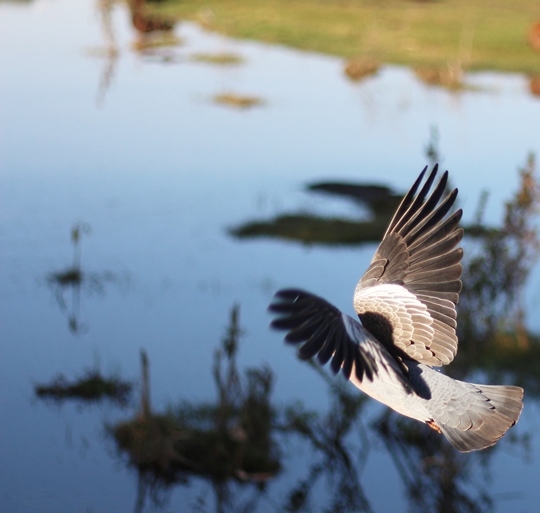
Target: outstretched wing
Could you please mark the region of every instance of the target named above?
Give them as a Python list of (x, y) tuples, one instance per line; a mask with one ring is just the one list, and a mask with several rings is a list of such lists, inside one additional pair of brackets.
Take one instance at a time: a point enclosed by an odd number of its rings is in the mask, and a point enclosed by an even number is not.
[(354, 306), (364, 326), (392, 352), (397, 347), (410, 357), (427, 364), (437, 366), (450, 363), (456, 354), (458, 342), (456, 334), (456, 306), (461, 288), (462, 260), (462, 249), (457, 247), (463, 235), (463, 230), (458, 225), (462, 215), (461, 209), (449, 214), (457, 195), (457, 188), (445, 195), (448, 173), (446, 172), (429, 195), (439, 166), (435, 166), (419, 192), (427, 167), (422, 172), (399, 206), (376, 252), (368, 269), (357, 285), (354, 298)]
[(402, 382), (403, 386), (409, 388), (408, 381), (399, 363), (388, 355), (384, 349), (361, 325), (358, 321), (343, 313), (337, 308), (323, 299), (307, 292), (295, 289), (285, 289), (277, 292), (268, 310), (278, 315), (270, 324), (274, 328), (288, 331), (285, 340), (290, 343), (299, 345), (299, 356), (303, 359), (310, 359), (316, 355), (319, 363), (324, 366), (331, 358), (331, 369), (335, 374), (341, 369), (344, 376), (349, 379), (353, 371), (360, 382), (365, 378), (372, 381), (380, 366), (390, 367)]

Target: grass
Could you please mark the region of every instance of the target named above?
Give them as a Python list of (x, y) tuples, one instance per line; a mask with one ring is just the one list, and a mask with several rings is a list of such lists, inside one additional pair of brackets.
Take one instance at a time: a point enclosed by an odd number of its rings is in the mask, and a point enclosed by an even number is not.
[(468, 70), (492, 70), (540, 74), (540, 52), (534, 50), (526, 40), (534, 22), (540, 21), (540, 2), (536, 0), (475, 0), (423, 1), (387, 0), (383, 2), (372, 0), (268, 0), (264, 2), (248, 2), (240, 0), (166, 0), (150, 7), (157, 12), (178, 19), (187, 19), (199, 22), (208, 28), (233, 37), (257, 40), (348, 58), (363, 56), (378, 62), (408, 65), (415, 67), (445, 69), (450, 65), (457, 65)]

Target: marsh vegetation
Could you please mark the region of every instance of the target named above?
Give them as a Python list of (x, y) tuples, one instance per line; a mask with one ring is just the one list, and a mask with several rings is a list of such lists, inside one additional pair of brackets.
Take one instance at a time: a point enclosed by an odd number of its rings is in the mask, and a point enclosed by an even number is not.
[(535, 0), (520, 0), (510, 3), (504, 0), (481, 0), (474, 2), (463, 0), (417, 2), (400, 0), (377, 2), (365, 0), (353, 0), (342, 2), (321, 2), (314, 0), (247, 2), (243, 0), (166, 0), (152, 5), (155, 11), (180, 19), (187, 19), (200, 22), (205, 27), (233, 37), (252, 39), (343, 57), (367, 59), (376, 63), (402, 64), (418, 68), (421, 75), (430, 79), (455, 84), (458, 76), (465, 70), (491, 70), (533, 73), (539, 73), (538, 52), (536, 48), (535, 22), (540, 21), (540, 4)]

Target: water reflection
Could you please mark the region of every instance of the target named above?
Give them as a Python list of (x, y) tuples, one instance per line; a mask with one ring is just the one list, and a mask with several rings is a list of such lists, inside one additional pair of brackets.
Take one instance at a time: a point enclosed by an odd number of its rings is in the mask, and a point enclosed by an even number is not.
[[(488, 195), (482, 196), (475, 221), (466, 228), (468, 250), (464, 259), (463, 288), (460, 298), (458, 332), (460, 343), (460, 351), (450, 371), (453, 377), (463, 379), (481, 373), (488, 382), (512, 383), (524, 387), (529, 400), (537, 400), (540, 377), (537, 371), (540, 358), (540, 337), (528, 332), (525, 324), (524, 289), (531, 270), (538, 260), (540, 240), (536, 224), (540, 205), (540, 186), (536, 173), (535, 157), (531, 154), (519, 174), (519, 189), (505, 205), (504, 219), (499, 226), (488, 226), (482, 218)], [(407, 490), (411, 509), (415, 511), (464, 512), (484, 511), (494, 504), (487, 473), (480, 470), (487, 468), (498, 447), (467, 455), (459, 454), (448, 445), (440, 435), (409, 419), (384, 411), (370, 426), (383, 442)], [(386, 202), (394, 201), (394, 196), (387, 188), (324, 183), (310, 185), (309, 190), (321, 190), (355, 199), (369, 205), (373, 213), (373, 206), (381, 197)], [(507, 442), (522, 450), (517, 452), (525, 458), (528, 451), (531, 433), (518, 434), (510, 433)], [(334, 243), (350, 244), (349, 232), (345, 230), (334, 234)], [(440, 157), (436, 141), (427, 147), (432, 158)], [(275, 233), (275, 237), (292, 238), (286, 233)], [(339, 445), (348, 455), (346, 447), (339, 439)], [(312, 433), (306, 426), (303, 432)], [(323, 445), (331, 445), (327, 439)], [(373, 220), (372, 229), (378, 222)], [(386, 219), (381, 224), (386, 226)]]
[[(134, 30), (134, 39), (131, 46), (135, 50), (146, 56), (155, 57), (154, 49), (159, 48), (178, 45), (180, 41), (174, 34), (175, 21), (148, 12), (147, 0), (131, 0), (127, 2), (131, 24)], [(99, 13), (100, 23), (104, 41), (104, 50), (97, 52), (91, 52), (104, 58), (105, 63), (100, 77), (96, 99), (98, 106), (103, 105), (106, 94), (111, 85), (120, 53), (112, 19), (113, 7), (118, 4), (117, 0), (97, 0), (97, 9)], [(170, 62), (175, 59), (173, 55), (157, 55), (160, 61)]]
[[(194, 403), (184, 400), (164, 413), (153, 413), (150, 406), (148, 360), (146, 354), (142, 353), (143, 383), (141, 405), (134, 418), (119, 423), (109, 428), (120, 452), (127, 456), (129, 465), (137, 469), (138, 487), (135, 511), (142, 512), (148, 498), (156, 505), (165, 505), (168, 490), (175, 485), (188, 485), (193, 478), (201, 478), (209, 484), (213, 492), (216, 511), (254, 511), (257, 504), (264, 501), (278, 511), (335, 511), (372, 511), (359, 477), (370, 446), (360, 417), (368, 400), (334, 380), (322, 370), (312, 366), (327, 384), (331, 400), (331, 408), (325, 413), (310, 411), (297, 401), (281, 407), (271, 402), (274, 373), (266, 366), (248, 369), (242, 374), (237, 367), (237, 358), (242, 330), (239, 323), (239, 306), (233, 306), (229, 325), (219, 348), (215, 351), (212, 373), (218, 396), (216, 403)], [(301, 474), (286, 491), (282, 498), (271, 495), (268, 486), (282, 470), (291, 442), (307, 444), (309, 453)], [(327, 505), (323, 507), (317, 493), (319, 486), (333, 482), (335, 491)], [(207, 499), (205, 491), (196, 500), (202, 507)]]
[(449, 64), (446, 68), (435, 68), (423, 67), (415, 68), (414, 71), (415, 75), (420, 81), (429, 86), (440, 86), (455, 92), (463, 90), (467, 87), (464, 81), (464, 73), (463, 69), (459, 63), (452, 65)]
[[(280, 214), (269, 220), (251, 220), (229, 229), (229, 234), (238, 239), (265, 238), (275, 238), (296, 241), (311, 245), (318, 244), (330, 246), (357, 245), (380, 241), (395, 211), (403, 197), (403, 193), (395, 192), (389, 187), (378, 184), (363, 184), (343, 182), (313, 182), (306, 185), (306, 191), (342, 197), (353, 201), (359, 208), (361, 219), (354, 219), (338, 217), (324, 217), (313, 213), (299, 212)], [(440, 138), (437, 126), (431, 126), (429, 140), (425, 148), (425, 153), (431, 168), (441, 160), (439, 144)]]
[(345, 74), (349, 79), (357, 82), (374, 75), (378, 72), (381, 66), (381, 63), (375, 59), (364, 56), (360, 56), (358, 57), (349, 59), (345, 64), (344, 70)]
[[(265, 483), (273, 478), (281, 469), (281, 455), (275, 440), (275, 413), (270, 400), (274, 376), (268, 367), (247, 369), (243, 375), (238, 371), (236, 362), (241, 332), (239, 321), (239, 306), (234, 306), (231, 311), (230, 323), (219, 348), (215, 353), (212, 372), (218, 395), (216, 403), (191, 403), (185, 400), (167, 412), (159, 414), (152, 412), (150, 405), (148, 359), (142, 352), (143, 390), (140, 410), (134, 418), (112, 426), (111, 431), (120, 451), (127, 454), (130, 465), (136, 468), (138, 475), (138, 494), (135, 511), (142, 511), (148, 495), (156, 502), (173, 484), (187, 484), (193, 476), (197, 476), (209, 482), (214, 493), (217, 511), (249, 511), (265, 491)], [(249, 484), (253, 494), (243, 508), (236, 499), (239, 490)]]
[[(304, 474), (299, 477), (296, 484), (291, 488), (283, 505), (284, 510), (293, 512), (314, 511), (371, 512), (372, 508), (363, 487), (361, 479), (362, 471), (366, 464), (370, 447), (366, 429), (362, 421), (362, 415), (368, 402), (367, 397), (358, 394), (344, 383), (336, 380), (319, 367), (310, 363), (311, 367), (326, 383), (330, 399), (330, 409), (326, 412), (307, 411), (301, 404), (296, 403), (292, 406), (286, 407), (284, 414), (284, 433), (298, 435), (301, 442), (309, 443), (311, 458), (306, 462)], [(317, 494), (317, 489), (330, 485), (333, 490), (326, 505)]]
[(482, 209), (478, 212), (477, 222), (469, 228), (469, 234), (473, 239), (464, 268), (463, 279), (464, 289), (460, 297), (458, 332), (462, 345), (454, 369), (461, 375), (466, 375), (480, 368), (490, 377), (517, 384), (525, 388), (528, 397), (538, 398), (539, 384), (537, 367), (540, 356), (540, 336), (528, 331), (525, 323), (526, 313), (523, 296), (526, 283), (532, 269), (538, 261), (540, 245), (537, 223), (540, 204), (540, 186), (536, 173), (535, 157), (531, 154), (520, 171), (520, 186), (512, 199), (506, 203), (503, 221), (499, 227), (486, 226), (482, 220)]
[(129, 0), (128, 3), (131, 15), (131, 21), (133, 26), (139, 33), (146, 34), (159, 31), (171, 31), (174, 27), (174, 20), (156, 15), (156, 14), (148, 12), (146, 0)]
[(488, 510), (494, 501), (485, 471), (481, 468), (486, 468), (494, 453), (493, 448), (465, 456), (455, 451), (440, 435), (420, 428), (412, 421), (387, 411), (372, 425), (383, 441), (406, 488), (411, 510), (422, 512), (480, 512)]
[[(381, 441), (405, 486), (411, 511), (469, 512), (486, 511), (494, 502), (486, 470), (501, 445), (482, 452), (464, 455), (456, 453), (441, 436), (419, 424), (386, 410), (366, 426), (368, 399), (313, 365), (314, 370), (326, 384), (331, 403), (328, 411), (311, 411), (292, 397), (290, 404), (276, 405), (272, 398), (274, 371), (265, 366), (239, 371), (237, 359), (242, 332), (239, 306), (231, 309), (229, 327), (215, 355), (211, 373), (217, 390), (217, 401), (198, 403), (183, 400), (167, 411), (155, 413), (151, 408), (147, 357), (143, 355), (143, 389), (140, 409), (134, 417), (114, 425), (110, 429), (119, 451), (137, 474), (137, 494), (134, 511), (142, 512), (150, 500), (154, 506), (165, 506), (174, 486), (189, 486), (196, 480), (206, 483), (196, 500), (200, 510), (233, 511), (255, 511), (258, 507), (284, 511), (373, 511), (362, 481), (362, 472), (370, 469), (368, 434)], [(537, 371), (540, 354), (540, 341), (536, 335), (528, 333), (525, 324), (525, 309), (521, 296), (531, 269), (536, 262), (540, 243), (535, 224), (540, 198), (535, 161), (532, 155), (520, 171), (520, 188), (506, 205), (504, 219), (500, 226), (487, 226), (482, 217), (487, 195), (481, 201), (475, 221), (468, 228), (469, 255), (464, 263), (464, 287), (459, 311), (460, 351), (452, 370), (453, 376), (463, 379), (472, 374), (486, 374), (488, 381), (519, 384), (525, 388), (528, 400), (536, 400), (540, 391), (540, 378)], [(91, 274), (83, 271), (81, 240), (91, 231), (87, 223), (78, 223), (70, 230), (74, 256), (70, 266), (49, 276), (50, 284), (61, 296), (70, 288), (80, 294), (81, 287), (93, 284)], [(384, 215), (385, 205), (399, 199), (390, 189), (378, 187), (345, 187), (327, 182), (312, 184), (312, 189), (348, 197), (368, 205), (379, 215)], [(518, 449), (517, 454), (526, 457), (530, 433), (518, 434), (511, 432), (504, 443)], [(308, 447), (301, 469), (291, 479), (288, 468), (291, 460), (290, 448)], [(53, 390), (68, 397), (81, 383), (57, 380), (43, 388), (43, 396)], [(436, 137), (428, 147), (433, 159), (440, 157)], [(321, 499), (319, 489), (331, 486), (333, 493)], [(286, 487), (281, 478), (287, 468)]]
[[(136, 415), (109, 428), (120, 452), (137, 474), (136, 512), (142, 512), (150, 500), (154, 506), (164, 506), (174, 486), (189, 486), (196, 479), (207, 484), (196, 500), (201, 509), (224, 511), (255, 511), (261, 503), (278, 511), (373, 511), (361, 478), (364, 469), (369, 470), (370, 435), (382, 442), (405, 486), (411, 511), (484, 511), (494, 502), (486, 469), (501, 444), (480, 453), (462, 455), (453, 450), (442, 437), (424, 426), (386, 410), (366, 426), (368, 399), (313, 364), (312, 368), (326, 384), (331, 403), (328, 411), (311, 411), (292, 397), (290, 404), (276, 405), (272, 399), (274, 372), (266, 366), (239, 371), (237, 360), (242, 334), (239, 306), (232, 307), (229, 325), (214, 358), (211, 373), (218, 393), (215, 403), (182, 401), (165, 412), (154, 412), (150, 405), (148, 358), (142, 354), (143, 381), (141, 405)], [(532, 155), (520, 171), (520, 188), (507, 204), (502, 226), (487, 226), (482, 219), (487, 196), (482, 199), (475, 222), (467, 228), (471, 250), (464, 266), (464, 288), (459, 312), (461, 345), (452, 374), (462, 379), (481, 371), (493, 381), (523, 385), (530, 400), (539, 397), (540, 381), (537, 370), (540, 347), (538, 337), (526, 331), (524, 305), (520, 299), (532, 266), (536, 263), (540, 242), (535, 224), (540, 198), (540, 188), (535, 173), (535, 161)], [(83, 269), (81, 241), (91, 230), (87, 223), (77, 223), (71, 229), (72, 265), (49, 276), (49, 281), (59, 298), (70, 288), (78, 299), (82, 287), (103, 282)], [(372, 206), (373, 211), (384, 216), (384, 205), (399, 200), (389, 189), (378, 187), (347, 187), (321, 181), (311, 189), (342, 195)], [(39, 397), (86, 397), (87, 388), (96, 376), (88, 375), (72, 382), (59, 378), (35, 389)], [(280, 476), (291, 462), (290, 447), (308, 447), (301, 471), (287, 480), (285, 492)], [(530, 435), (510, 433), (506, 441), (526, 454)], [(440, 157), (436, 139), (428, 147), (433, 158)], [(334, 492), (321, 500), (319, 489), (330, 485)], [(81, 326), (76, 316), (72, 326)], [(212, 490), (212, 499), (208, 499), (208, 487)]]
[(98, 8), (103, 36), (104, 37), (105, 49), (103, 55), (105, 62), (99, 82), (96, 100), (100, 107), (104, 102), (106, 94), (109, 89), (113, 79), (117, 61), (119, 56), (119, 52), (112, 21), (112, 10), (115, 0), (98, 0)]
[(92, 403), (101, 401), (107, 399), (121, 406), (125, 406), (128, 404), (133, 387), (131, 383), (123, 380), (117, 377), (106, 377), (101, 374), (99, 370), (95, 369), (85, 372), (81, 377), (70, 381), (61, 374), (54, 378), (51, 383), (47, 384), (35, 385), (34, 389), (35, 395), (39, 398), (52, 401), (58, 404), (66, 400), (73, 400), (80, 401), (84, 403)]
[(65, 312), (68, 318), (68, 329), (75, 335), (85, 334), (88, 330), (88, 325), (81, 321), (81, 290), (91, 293), (103, 294), (108, 283), (120, 283), (120, 277), (109, 271), (99, 273), (82, 271), (82, 237), (91, 233), (91, 226), (85, 222), (79, 222), (72, 225), (70, 238), (73, 248), (72, 264), (61, 270), (49, 273), (46, 278), (47, 283), (53, 292), (56, 301), (62, 312)]
[[(299, 401), (279, 407), (271, 402), (273, 372), (266, 367), (249, 369), (241, 376), (236, 361), (240, 334), (238, 308), (233, 307), (227, 334), (216, 353), (212, 371), (218, 394), (217, 403), (191, 403), (185, 400), (165, 413), (153, 413), (150, 407), (148, 361), (143, 352), (143, 389), (141, 405), (135, 417), (112, 426), (109, 430), (116, 442), (119, 452), (125, 454), (137, 473), (137, 495), (134, 511), (141, 513), (149, 499), (155, 507), (166, 507), (169, 492), (177, 485), (187, 486), (196, 478), (203, 479), (213, 491), (213, 505), (208, 503), (207, 490), (203, 490), (195, 501), (201, 510), (230, 511), (254, 511), (261, 502), (277, 511), (328, 511), (369, 512), (373, 511), (362, 484), (362, 472), (366, 466), (371, 445), (368, 440), (368, 430), (372, 430), (384, 443), (406, 487), (412, 511), (468, 512), (483, 511), (492, 503), (487, 477), (482, 471), (497, 449), (465, 455), (458, 453), (439, 435), (419, 424), (386, 411), (367, 428), (362, 421), (369, 400), (316, 366), (312, 367), (326, 383), (331, 405), (327, 412), (309, 411)], [(285, 456), (292, 446), (298, 449), (302, 444), (309, 449), (300, 474), (288, 482), (285, 493), (272, 494), (271, 484), (288, 460)], [(325, 503), (316, 492), (326, 485), (332, 486), (333, 492)]]
[(540, 76), (532, 76), (530, 77), (529, 78), (529, 89), (532, 95), (535, 96), (540, 97)]
[(357, 220), (338, 217), (325, 217), (310, 213), (303, 212), (280, 214), (269, 220), (255, 220), (246, 222), (229, 230), (230, 235), (240, 239), (247, 239), (261, 237), (276, 238), (297, 241), (307, 244), (338, 245), (357, 245), (369, 242), (376, 242), (380, 240), (402, 195), (394, 193), (390, 188), (376, 184), (358, 184), (338, 182), (314, 182), (306, 186), (308, 192), (326, 193), (351, 199), (365, 208), (368, 213), (365, 219)]

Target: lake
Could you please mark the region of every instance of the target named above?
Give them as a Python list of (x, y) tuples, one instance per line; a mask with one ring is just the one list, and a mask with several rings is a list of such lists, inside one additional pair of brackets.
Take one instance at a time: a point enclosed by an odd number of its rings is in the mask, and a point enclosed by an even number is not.
[[(351, 314), (353, 290), (377, 247), (374, 243), (335, 246), (266, 237), (238, 240), (230, 231), (244, 223), (293, 212), (355, 219), (369, 210), (345, 198), (307, 192), (306, 185), (323, 180), (383, 185), (402, 195), (429, 160), (425, 153), (430, 140), (436, 144), (441, 165), (450, 171), (451, 184), (459, 188), (465, 223), (473, 223), (483, 191), (490, 192), (483, 216), (488, 225), (501, 225), (505, 204), (519, 187), (519, 173), (531, 152), (540, 157), (540, 98), (530, 94), (526, 76), (483, 73), (467, 75), (464, 90), (452, 91), (422, 83), (411, 69), (389, 66), (357, 83), (346, 78), (341, 59), (247, 41), (231, 40), (186, 22), (175, 25), (176, 46), (150, 45), (133, 27), (127, 5), (96, 1), (36, 0), (23, 2), (0, 2), (0, 130), (0, 323), (0, 498), (5, 512), (232, 511), (352, 511), (425, 511), (426, 504), (441, 511), (536, 512), (540, 417), (535, 394), (527, 395), (521, 420), (493, 450), (461, 456), (441, 441), (439, 464), (429, 463), (414, 444), (410, 450), (380, 433), (400, 428), (384, 407), (359, 397), (354, 387), (333, 387), (328, 377), (300, 361), (269, 326), (268, 305), (277, 289), (291, 285), (311, 290)], [(176, 407), (189, 427), (174, 436), (210, 435), (212, 415), (227, 401), (216, 392), (216, 376), (235, 378), (219, 390), (248, 416), (250, 400), (269, 408), (262, 454), (267, 465), (248, 473), (215, 474), (202, 467), (192, 472), (134, 465), (134, 454), (120, 448), (113, 427), (141, 416), (141, 350), (148, 357), (150, 409), (157, 414)], [(113, 401), (43, 400), (34, 389), (61, 376), (70, 381), (95, 370), (136, 385), (127, 404)], [(539, 333), (540, 275), (534, 267), (524, 289), (527, 330)], [(217, 103), (214, 96), (226, 94), (258, 99), (249, 109)], [(236, 352), (227, 360), (222, 340), (235, 325)], [(208, 62), (199, 55), (236, 55), (241, 61), (227, 65)], [(238, 448), (246, 434), (235, 432), (231, 443)], [(342, 417), (340, 407), (354, 403), (349, 417)], [(249, 421), (262, 420), (261, 409)], [(486, 378), (480, 367), (473, 377)]]

